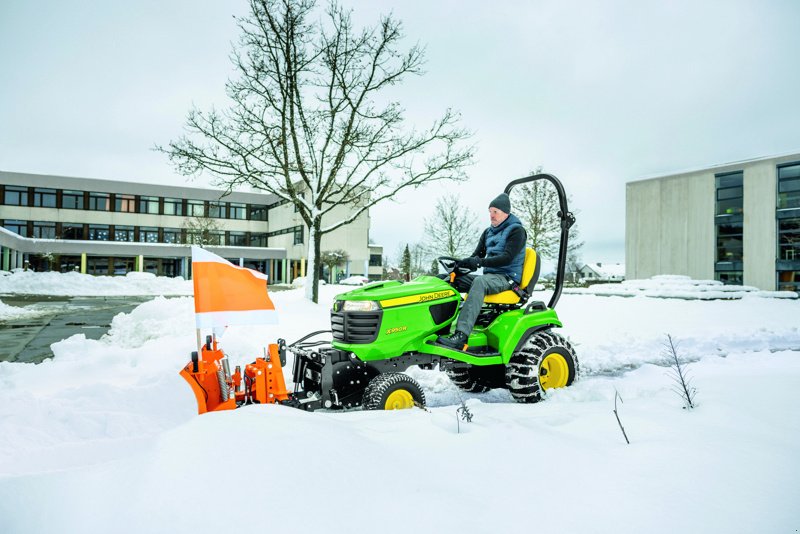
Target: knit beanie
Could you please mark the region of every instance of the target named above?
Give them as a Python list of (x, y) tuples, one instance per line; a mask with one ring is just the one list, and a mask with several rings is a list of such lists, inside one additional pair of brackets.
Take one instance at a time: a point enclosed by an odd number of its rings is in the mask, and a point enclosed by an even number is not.
[(493, 207), (507, 214), (509, 214), (511, 210), (510, 201), (508, 194), (502, 193), (489, 203), (489, 208)]

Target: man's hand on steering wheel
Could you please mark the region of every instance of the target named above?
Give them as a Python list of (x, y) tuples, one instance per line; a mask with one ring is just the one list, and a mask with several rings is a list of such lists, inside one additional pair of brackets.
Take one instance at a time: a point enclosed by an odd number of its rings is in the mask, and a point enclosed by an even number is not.
[(456, 267), (464, 269), (470, 272), (478, 269), (480, 265), (480, 258), (473, 256), (459, 260), (456, 264)]

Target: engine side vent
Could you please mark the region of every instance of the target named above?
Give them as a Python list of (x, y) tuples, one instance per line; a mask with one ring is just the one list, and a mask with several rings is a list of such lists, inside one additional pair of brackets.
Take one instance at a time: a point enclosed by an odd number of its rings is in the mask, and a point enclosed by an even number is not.
[(338, 311), (331, 312), (331, 327), (333, 339), (345, 343), (362, 344), (374, 342), (378, 335), (382, 318), (382, 310), (372, 312)]
[(454, 300), (449, 302), (433, 305), (429, 309), (430, 313), (435, 324), (438, 325), (453, 317), (459, 302)]

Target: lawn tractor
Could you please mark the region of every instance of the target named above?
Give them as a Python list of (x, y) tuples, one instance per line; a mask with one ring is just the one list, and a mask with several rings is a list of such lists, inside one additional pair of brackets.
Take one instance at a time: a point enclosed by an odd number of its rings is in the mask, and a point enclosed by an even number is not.
[[(289, 345), (280, 339), (253, 363), (231, 373), (225, 356), (211, 336), (181, 373), (194, 390), (200, 413), (255, 403), (280, 403), (308, 410), (361, 408), (371, 410), (408, 408), (425, 405), (425, 391), (405, 370), (414, 365), (430, 370), (438, 365), (462, 391), (481, 392), (494, 388), (506, 388), (517, 402), (530, 403), (539, 401), (546, 390), (570, 385), (577, 378), (578, 362), (571, 344), (553, 329), (563, 326), (555, 311), (563, 287), (569, 230), (576, 218), (568, 211), (566, 194), (560, 181), (552, 175), (539, 174), (509, 182), (504, 191), (510, 194), (514, 187), (538, 180), (547, 180), (557, 189), (561, 232), (554, 292), (548, 304), (530, 299), (541, 265), (534, 249), (526, 249), (522, 280), (517, 288), (485, 297), (483, 309), (463, 351), (436, 344), (437, 336), (448, 334), (455, 324), (464, 296), (458, 290), (457, 277), (465, 273), (453, 258), (438, 259), (447, 273), (446, 277), (420, 276), (409, 282), (391, 281), (376, 282), (336, 296), (331, 311), (331, 331), (314, 332)], [(287, 352), (293, 353), (293, 391), (286, 389), (281, 368), (287, 362)], [(330, 332), (332, 340), (319, 339)]]

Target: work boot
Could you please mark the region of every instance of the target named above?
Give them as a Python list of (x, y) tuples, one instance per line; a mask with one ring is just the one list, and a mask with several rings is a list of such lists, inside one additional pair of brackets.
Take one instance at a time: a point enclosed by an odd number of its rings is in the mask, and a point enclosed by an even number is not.
[(465, 351), (467, 347), (468, 335), (460, 331), (456, 331), (455, 333), (448, 337), (444, 336), (438, 336), (436, 343), (453, 349)]

